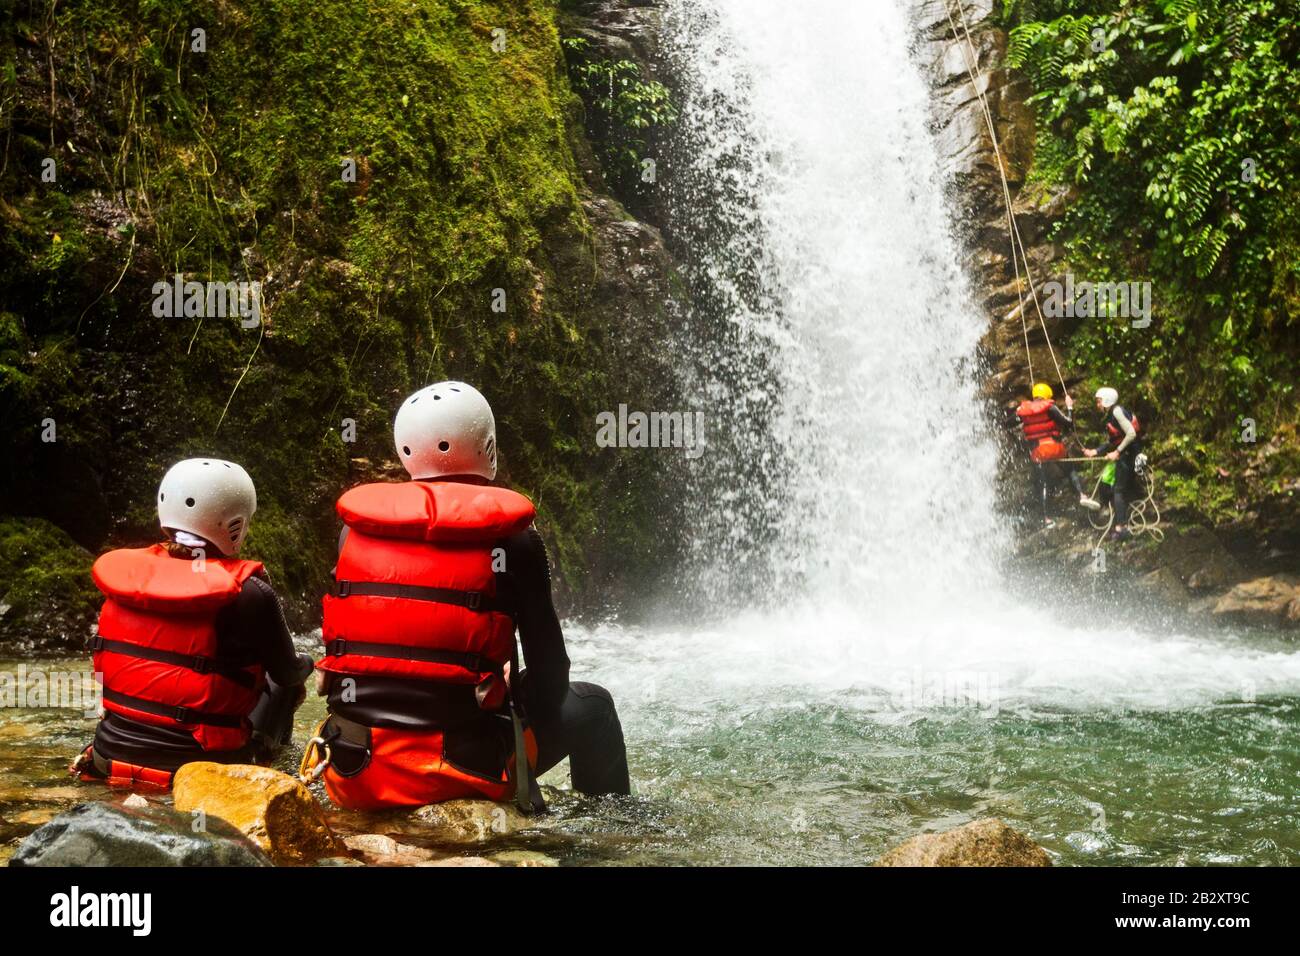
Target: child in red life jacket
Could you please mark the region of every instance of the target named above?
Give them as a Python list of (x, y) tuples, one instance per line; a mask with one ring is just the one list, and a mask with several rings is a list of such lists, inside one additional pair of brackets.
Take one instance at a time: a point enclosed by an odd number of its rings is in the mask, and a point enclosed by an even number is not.
[(218, 459), (188, 459), (170, 468), (159, 487), (157, 509), (167, 541), (146, 548), (109, 551), (95, 562), (91, 575), (106, 598), (91, 645), (96, 672), (102, 675), (104, 713), (93, 740), (72, 767), (84, 779), (101, 779), (116, 785), (168, 790), (175, 769), (196, 760), (232, 763), (260, 762), (290, 739), (292, 713), (305, 697), (304, 684), (313, 667), (310, 657), (296, 653), (278, 601), (260, 562), (237, 558), (257, 504), (254, 485), (242, 466)]
[[(1054, 525), (1047, 511), (1048, 484), (1056, 484), (1064, 475), (1078, 494), (1080, 506), (1096, 510), (1101, 506), (1087, 495), (1081, 477), (1072, 464), (1058, 460), (1067, 457), (1067, 450), (1061, 439), (1064, 430), (1072, 425), (1072, 417), (1058, 408), (1053, 401), (1053, 391), (1047, 383), (1039, 383), (1033, 386), (1031, 400), (1020, 403), (1015, 412), (1025, 439), (1030, 445), (1030, 456), (1034, 463), (1035, 497), (1041, 502), (1044, 524), (1049, 527)], [(1067, 395), (1066, 402), (1067, 411), (1072, 412), (1073, 400)]]

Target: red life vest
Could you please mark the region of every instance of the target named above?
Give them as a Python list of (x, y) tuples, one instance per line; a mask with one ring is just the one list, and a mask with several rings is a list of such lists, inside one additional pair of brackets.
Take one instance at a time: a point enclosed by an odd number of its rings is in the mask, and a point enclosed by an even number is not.
[(362, 485), (345, 492), (336, 506), (349, 531), (339, 556), (332, 592), (323, 599), (323, 636), (327, 656), (318, 666), (334, 673), (369, 674), (476, 684), (512, 659), (515, 621), (506, 608), (497, 605), (492, 547), (503, 538), (528, 528), (536, 513), (528, 498), (507, 489), (462, 483), (413, 481)]
[(103, 555), (92, 566), (94, 582), (107, 598), (99, 616), (97, 634), (91, 643), (95, 670), (102, 674), (105, 709), (146, 724), (187, 729), (203, 750), (234, 750), (246, 745), (252, 729), (247, 719), (261, 695), (264, 679), (260, 665), (237, 667), (218, 658), (216, 620), (218, 612), (237, 598), (246, 580), (263, 569), (260, 562), (211, 557), (198, 561), (172, 557), (162, 544), (147, 548), (114, 550)]
[[(1114, 422), (1113, 408), (1106, 417), (1106, 428), (1111, 444), (1117, 446), (1125, 436), (1125, 432)], [(1132, 425), (1135, 433), (1140, 436), (1141, 428), (1138, 417), (1133, 412), (1128, 412), (1121, 407)]]
[(1020, 420), (1026, 439), (1032, 442), (1031, 457), (1035, 462), (1058, 459), (1066, 454), (1065, 446), (1060, 442), (1060, 428), (1049, 413), (1054, 404), (1051, 399), (1036, 399), (1020, 403), (1015, 412)]
[[(323, 600), (323, 637), (327, 656), (316, 666), (331, 673), (376, 675), (478, 685), (498, 676), (514, 652), (514, 618), (497, 600), (493, 549), (502, 539), (529, 527), (536, 513), (528, 498), (507, 489), (462, 483), (413, 481), (362, 485), (345, 492), (336, 507), (349, 530), (339, 556), (333, 589)], [(355, 809), (425, 804), (463, 797), (507, 798), (510, 789), (504, 756), (502, 773), (489, 777), (464, 770), (449, 756), (443, 731), (358, 727), (367, 756), (362, 769), (345, 774), (331, 765), (322, 775), (329, 795), (337, 804)]]

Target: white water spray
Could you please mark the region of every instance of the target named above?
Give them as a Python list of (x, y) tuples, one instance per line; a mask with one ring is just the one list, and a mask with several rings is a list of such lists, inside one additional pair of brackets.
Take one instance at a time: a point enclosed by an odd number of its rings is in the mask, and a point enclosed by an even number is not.
[[(705, 456), (698, 490), (697, 571), (727, 622), (704, 630), (643, 634), (607, 629), (580, 643), (579, 659), (617, 689), (655, 688), (686, 700), (774, 698), (775, 688), (800, 688), (786, 702), (839, 692), (870, 710), (898, 710), (915, 678), (955, 672), (985, 676), (1003, 707), (1177, 707), (1300, 690), (1300, 655), (1250, 648), (1230, 640), (1138, 633), (1122, 615), (1070, 624), (1049, 608), (1023, 607), (999, 582), (999, 560), (1011, 542), (993, 501), (997, 446), (983, 425), (973, 353), (987, 321), (960, 272), (927, 120), (930, 94), (908, 52), (915, 33), (903, 0), (677, 0), (668, 7), (665, 44), (684, 91), (670, 225), (689, 238), (687, 269), (703, 304), (688, 332), (696, 389), (712, 407), (710, 435), (726, 437)], [(1045, 565), (1046, 577), (1067, 572)]]

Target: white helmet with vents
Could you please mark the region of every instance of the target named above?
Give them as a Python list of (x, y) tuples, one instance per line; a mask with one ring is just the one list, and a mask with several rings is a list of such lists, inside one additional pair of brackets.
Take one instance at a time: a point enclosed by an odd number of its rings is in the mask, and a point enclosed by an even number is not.
[(1108, 409), (1117, 403), (1118, 399), (1118, 393), (1116, 389), (1109, 387), (1101, 387), (1096, 391), (1095, 396), (1101, 403), (1103, 409)]
[(164, 476), (158, 492), (158, 514), (161, 527), (172, 532), (184, 532), (201, 537), (215, 546), (226, 556), (235, 556), (244, 542), (256, 505), (256, 492), (250, 476), (240, 465), (224, 460), (209, 458), (193, 458), (176, 463)]
[(489, 403), (477, 389), (460, 381), (447, 381), (431, 385), (409, 396), (399, 409), (395, 417), (394, 436), (398, 456), (412, 479), (420, 480), (446, 476), (473, 475), (491, 480), (496, 476), (497, 458), (495, 420)]

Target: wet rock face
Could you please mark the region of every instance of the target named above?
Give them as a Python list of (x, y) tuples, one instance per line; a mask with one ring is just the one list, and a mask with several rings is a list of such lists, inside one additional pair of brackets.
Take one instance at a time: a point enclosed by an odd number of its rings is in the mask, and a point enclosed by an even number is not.
[(878, 866), (969, 867), (1048, 867), (1052, 865), (1049, 855), (1025, 835), (996, 819), (991, 818), (975, 821), (944, 833), (919, 835), (887, 852), (874, 865)]
[(32, 832), (9, 861), (9, 866), (271, 866), (269, 858), (234, 827), (220, 819), (209, 817), (202, 832), (194, 832), (192, 815), (154, 805), (135, 807), (91, 801), (77, 806)]
[(661, 0), (579, 0), (569, 5), (569, 15), (565, 22), (570, 34), (585, 39), (594, 51), (603, 59), (620, 60), (626, 59), (636, 63), (650, 76), (655, 76), (662, 22)]
[[(990, 324), (980, 348), (990, 367), (984, 391), (1001, 405), (1011, 404), (1027, 390), (1028, 373), (1020, 308), (1029, 291), (1022, 264), (1019, 283), (1012, 258), (1001, 172), (1005, 175), (1021, 239), (1036, 286), (1056, 275), (1060, 251), (1045, 239), (1047, 230), (1070, 196), (1066, 191), (1030, 197), (1020, 191), (1032, 162), (1036, 132), (1034, 111), (1024, 103), (1030, 91), (1025, 81), (1017, 78), (1005, 66), (1007, 35), (989, 22), (993, 12), (993, 0), (981, 0), (965, 5), (965, 25), (943, 0), (927, 0), (916, 13), (920, 39), (916, 54), (933, 87), (932, 122), (942, 171), (948, 181), (957, 234), (963, 245), (966, 270)], [(1035, 369), (1051, 369), (1051, 358), (1032, 303), (1027, 301), (1030, 351)], [(1053, 343), (1069, 331), (1062, 320), (1047, 320)], [(997, 135), (996, 148), (978, 92), (984, 93)], [(978, 91), (970, 72), (978, 74)]]
[[(570, 55), (571, 61), (590, 63), (633, 63), (640, 81), (671, 84), (671, 77), (660, 56), (660, 41), (663, 25), (662, 0), (579, 0), (568, 5), (558, 20), (564, 38), (583, 41), (585, 48)], [(597, 154), (606, 144), (607, 130), (595, 123), (588, 103), (586, 115), (582, 117), (590, 143), (575, 144), (574, 154), (587, 186), (597, 193), (612, 190)], [(647, 195), (625, 195), (614, 189), (614, 196), (622, 203), (653, 224), (662, 226), (665, 220), (659, 191), (653, 190)], [(654, 128), (642, 131), (648, 156), (658, 156), (662, 150)]]

